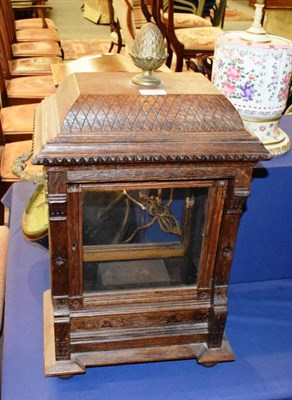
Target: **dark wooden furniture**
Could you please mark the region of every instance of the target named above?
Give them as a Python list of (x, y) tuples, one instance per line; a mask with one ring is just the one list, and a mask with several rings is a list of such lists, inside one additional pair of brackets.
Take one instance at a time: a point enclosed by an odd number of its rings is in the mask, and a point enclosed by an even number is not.
[[(291, 1), (287, 0), (265, 0), (265, 9), (287, 9), (292, 9), (292, 5)], [(249, 5), (254, 5), (256, 2), (256, 0), (249, 0)]]
[(31, 57), (17, 58), (13, 58), (12, 53), (8, 54), (6, 52), (5, 44), (3, 35), (0, 30), (0, 47), (1, 61), (2, 69), (8, 72), (10, 77), (9, 78), (14, 78), (27, 76), (46, 75), (52, 75), (51, 66), (52, 64), (63, 63), (62, 59), (59, 57)]
[[(1, 3), (1, 6), (5, 15), (7, 28), (9, 32), (11, 41), (14, 42), (28, 42), (33, 41), (31, 42), (42, 41), (48, 41), (59, 42), (60, 40), (57, 32), (55, 28), (34, 27), (18, 29), (16, 27), (14, 13), (11, 1), (7, 0), (3, 0)], [(40, 10), (43, 9), (44, 5), (40, 6)], [(24, 9), (30, 8), (24, 5)], [(43, 18), (43, 21), (45, 21), (45, 18)]]
[(9, 59), (21, 57), (63, 57), (63, 52), (60, 46), (58, 37), (55, 42), (55, 40), (42, 39), (42, 35), (47, 34), (51, 32), (55, 36), (57, 31), (39, 28), (38, 32), (32, 29), (35, 33), (33, 34), (40, 39), (33, 41), (31, 39), (23, 42), (17, 40), (17, 36), (26, 31), (27, 30), (23, 30), (17, 31), (15, 24), (9, 24), (9, 14), (4, 6), (5, 6), (5, 2), (1, 2), (0, 7), (0, 31), (3, 37), (4, 42), (7, 54)]
[(0, 66), (1, 70), (0, 72), (2, 103), (5, 106), (11, 106), (23, 104), (38, 103), (44, 98), (55, 92), (55, 88), (52, 76), (48, 75), (23, 76), (12, 79), (8, 63), (5, 64), (5, 60), (3, 57), (0, 61)]
[[(8, 64), (3, 52), (3, 56), (0, 62), (0, 96), (1, 100), (0, 115), (0, 144), (1, 148), (0, 155), (0, 199), (14, 181), (18, 181), (19, 177), (12, 172), (12, 166), (14, 159), (32, 150), (32, 141), (34, 110), (36, 106), (34, 103), (39, 102), (47, 95), (49, 95), (55, 91), (52, 78), (47, 76), (42, 77), (35, 76), (10, 79), (10, 72)], [(0, 224), (4, 224), (4, 207), (0, 202)], [(0, 34), (0, 50), (1, 48), (1, 32)]]
[[(259, 141), (244, 130), (240, 117), (225, 97), (217, 92), (209, 81), (200, 74), (161, 74), (162, 85), (156, 90), (142, 90), (131, 83), (132, 73), (103, 74), (88, 73), (68, 76), (58, 88), (59, 93), (38, 106), (34, 144), (34, 164), (44, 164), (47, 175), (50, 235), (51, 290), (44, 294), (45, 375), (50, 376), (84, 373), (87, 366), (193, 358), (203, 365), (235, 359), (224, 332), (227, 314), (227, 297), (228, 281), (239, 220), (248, 194), (253, 168), (256, 162), (270, 157)], [(58, 116), (51, 111), (58, 110)]]
[(141, 10), (143, 13), (147, 22), (153, 22), (151, 9), (153, 4), (153, 1), (151, 0), (141, 0), (140, 3)]
[(120, 53), (124, 45), (121, 33), (120, 24), (119, 26), (119, 21), (115, 15), (113, 6), (112, 1), (113, 0), (108, 0), (109, 17), (110, 23), (111, 35), (112, 39), (109, 50), (110, 53), (116, 44), (117, 48), (117, 53)]
[(292, 9), (292, 5), (291, 1), (283, 0), (265, 0), (265, 9)]
[(11, 1), (13, 13), (15, 17), (15, 26), (17, 30), (28, 29), (33, 28), (45, 28), (43, 29), (51, 28), (57, 30), (56, 26), (52, 19), (46, 17), (46, 11), (52, 9), (52, 7), (45, 4), (47, 2), (44, 0), (37, 0), (29, 2), (24, 2), (20, 0)]
[(174, 18), (174, 0), (167, 0), (167, 18), (164, 13), (165, 7), (165, 0), (157, 0), (152, 7), (152, 13), (155, 21), (167, 41), (167, 49), (168, 55), (167, 66), (170, 67), (172, 62), (172, 54), (175, 53), (176, 59), (175, 71), (180, 73), (183, 69), (184, 60), (188, 69), (190, 69), (190, 60), (201, 57), (202, 54), (207, 55), (213, 55), (215, 47), (215, 39), (224, 32), (221, 29), (215, 26), (209, 27), (204, 26), (200, 27), (176, 29)]

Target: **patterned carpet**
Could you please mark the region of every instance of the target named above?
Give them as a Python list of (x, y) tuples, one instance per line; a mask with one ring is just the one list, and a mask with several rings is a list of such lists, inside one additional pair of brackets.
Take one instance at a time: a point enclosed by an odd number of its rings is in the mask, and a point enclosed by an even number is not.
[(64, 60), (73, 60), (82, 57), (90, 55), (106, 53), (108, 52), (111, 43), (110, 39), (65, 39), (61, 40), (61, 44), (64, 51)]
[(252, 21), (253, 19), (253, 17), (249, 15), (235, 9), (229, 9), (228, 6), (225, 12), (225, 21)]

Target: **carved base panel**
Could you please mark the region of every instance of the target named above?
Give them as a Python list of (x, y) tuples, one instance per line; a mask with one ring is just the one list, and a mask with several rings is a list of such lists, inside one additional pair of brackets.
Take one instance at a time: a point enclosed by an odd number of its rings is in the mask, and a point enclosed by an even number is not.
[(43, 319), (44, 341), (44, 364), (45, 376), (57, 376), (78, 374), (85, 373), (85, 367), (78, 364), (72, 360), (66, 360), (56, 361), (55, 352), (55, 339), (54, 330), (53, 311), (51, 297), (51, 290), (44, 291), (43, 302)]
[[(64, 376), (85, 373), (86, 367), (108, 365), (145, 362), (174, 360), (177, 359), (197, 359), (198, 364), (205, 364), (232, 361), (235, 359), (233, 352), (226, 337), (224, 337), (221, 347), (209, 349), (205, 341), (197, 342), (201, 336), (197, 334), (190, 335), (190, 339), (193, 337), (196, 343), (186, 343), (162, 345), (158, 343), (147, 346), (144, 340), (144, 345), (140, 347), (121, 349), (114, 349), (95, 351), (72, 352), (70, 360), (66, 360), (56, 361), (55, 354), (55, 340), (54, 333), (53, 312), (51, 298), (51, 291), (49, 290), (44, 293), (44, 367), (46, 376)], [(168, 343), (172, 342), (170, 334)], [(204, 338), (207, 336), (202, 334), (201, 337)], [(174, 342), (179, 342), (176, 337)], [(136, 342), (139, 343), (138, 337)]]

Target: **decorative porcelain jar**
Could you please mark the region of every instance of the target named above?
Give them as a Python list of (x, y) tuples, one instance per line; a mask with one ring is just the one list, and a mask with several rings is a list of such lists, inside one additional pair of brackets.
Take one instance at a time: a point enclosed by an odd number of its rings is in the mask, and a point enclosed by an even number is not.
[(292, 56), (291, 47), (291, 41), (280, 37), (267, 35), (259, 23), (262, 5), (256, 4), (255, 22), (247, 32), (228, 32), (218, 37), (214, 57), (212, 80), (217, 89), (231, 101), (238, 111), (247, 129), (259, 138), (272, 155), (280, 155), (289, 150), (290, 146), (289, 138), (282, 130), (278, 128), (278, 124), (286, 105), (291, 77)]

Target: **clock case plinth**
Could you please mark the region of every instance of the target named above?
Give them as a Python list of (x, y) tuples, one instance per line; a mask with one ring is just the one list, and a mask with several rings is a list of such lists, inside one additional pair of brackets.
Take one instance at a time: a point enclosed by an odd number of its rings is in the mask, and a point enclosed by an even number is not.
[[(260, 160), (268, 160), (270, 156), (259, 141), (244, 130), (240, 117), (230, 102), (213, 87), (211, 83), (200, 74), (180, 73), (159, 74), (162, 82), (157, 91), (142, 92), (131, 81), (133, 74), (126, 73), (104, 74), (87, 73), (71, 75), (62, 82), (56, 94), (44, 100), (37, 108), (34, 143), (34, 164), (44, 164), (47, 179), (51, 280), (51, 289), (44, 294), (44, 332), (45, 376), (67, 375), (84, 373), (88, 366), (194, 358), (200, 363), (208, 365), (214, 363), (234, 360), (234, 356), (224, 332), (227, 314), (227, 298), (228, 282), (239, 221), (249, 190), (254, 165)], [(184, 231), (182, 246), (157, 244), (119, 245), (107, 247), (95, 247), (93, 252), (83, 242), (82, 204), (86, 190), (108, 191), (112, 190), (147, 191), (179, 190), (186, 188), (197, 193), (203, 188), (207, 194), (202, 207), (204, 216), (198, 247), (193, 239), (192, 225), (196, 225), (195, 219), (182, 218)], [(192, 246), (200, 248), (192, 257), (198, 259), (195, 273), (191, 282), (177, 284), (159, 283), (154, 286), (103, 289), (89, 292), (84, 291), (84, 262), (92, 257), (99, 260), (114, 261), (110, 268), (114, 267), (120, 258), (135, 264), (135, 260), (172, 260), (187, 249), (192, 251)], [(163, 270), (158, 276), (166, 277)], [(101, 270), (107, 270), (106, 263)]]

